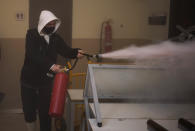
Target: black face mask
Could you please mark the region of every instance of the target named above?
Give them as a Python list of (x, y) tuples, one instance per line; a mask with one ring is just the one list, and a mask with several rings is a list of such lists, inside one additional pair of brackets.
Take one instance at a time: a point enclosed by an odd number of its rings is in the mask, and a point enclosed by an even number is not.
[(44, 33), (47, 34), (51, 34), (55, 29), (55, 27), (44, 27), (43, 30)]

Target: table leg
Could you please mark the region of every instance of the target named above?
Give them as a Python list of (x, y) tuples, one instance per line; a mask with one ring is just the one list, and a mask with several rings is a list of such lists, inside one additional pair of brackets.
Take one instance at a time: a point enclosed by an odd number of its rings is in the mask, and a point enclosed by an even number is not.
[(70, 107), (71, 105), (70, 116), (70, 131), (74, 131), (74, 125), (75, 111), (75, 105), (72, 101), (70, 104), (71, 104)]

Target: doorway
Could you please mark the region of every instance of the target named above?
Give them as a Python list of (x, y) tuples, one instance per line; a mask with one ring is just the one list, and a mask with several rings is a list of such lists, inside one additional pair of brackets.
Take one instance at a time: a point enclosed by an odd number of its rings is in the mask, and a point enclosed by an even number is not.
[(175, 27), (178, 25), (179, 25), (185, 29), (190, 27), (191, 26), (195, 25), (195, 0), (170, 0), (170, 13), (169, 30), (169, 38), (175, 37), (176, 36), (180, 34), (181, 32)]

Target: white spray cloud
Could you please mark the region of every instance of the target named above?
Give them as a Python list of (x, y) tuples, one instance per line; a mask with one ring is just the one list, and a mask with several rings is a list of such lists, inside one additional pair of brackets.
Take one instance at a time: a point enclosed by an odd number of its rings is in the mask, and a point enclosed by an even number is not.
[(111, 59), (120, 59), (135, 60), (136, 64), (158, 65), (168, 65), (172, 66), (174, 65), (186, 67), (191, 66), (195, 64), (195, 41), (191, 41), (184, 43), (177, 43), (169, 41), (165, 41), (165, 42), (160, 43), (146, 46), (142, 47), (131, 46), (124, 49), (119, 50), (108, 53), (102, 54), (101, 55), (102, 58)]
[(146, 46), (142, 47), (137, 47), (133, 46), (123, 49), (115, 51), (109, 53), (101, 54), (102, 59), (103, 58), (112, 59), (121, 59), (134, 60), (136, 65), (139, 65), (161, 67), (165, 68), (169, 74), (174, 76), (175, 77), (181, 77), (185, 79), (185, 80), (189, 80), (190, 82), (195, 81), (195, 41), (190, 41), (183, 43), (177, 43), (170, 41), (167, 41), (160, 43)]
[[(156, 96), (161, 95), (168, 97), (172, 93), (173, 96), (175, 96), (175, 100), (179, 99), (186, 99), (190, 101), (195, 101), (194, 97), (195, 91), (195, 41), (190, 41), (183, 43), (177, 43), (170, 41), (164, 41), (164, 42), (146, 46), (141, 47), (131, 46), (127, 48), (99, 55), (103, 58), (110, 59), (116, 59), (114, 60), (121, 59), (134, 60), (136, 65), (143, 65), (147, 67), (147, 66), (158, 67), (165, 69), (166, 76), (168, 77), (168, 80), (173, 81), (176, 83), (180, 83), (183, 85), (174, 84), (178, 86), (169, 88), (165, 87), (162, 87), (159, 92), (156, 90), (150, 92), (151, 97), (152, 96)], [(148, 74), (148, 77), (151, 77), (152, 74)], [(166, 83), (167, 81), (162, 79), (162, 81)], [(155, 88), (159, 88), (161, 87), (157, 87)]]

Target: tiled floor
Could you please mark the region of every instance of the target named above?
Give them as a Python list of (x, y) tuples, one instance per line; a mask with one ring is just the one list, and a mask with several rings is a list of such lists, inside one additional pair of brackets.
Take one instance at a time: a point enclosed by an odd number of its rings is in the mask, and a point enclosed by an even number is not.
[[(6, 95), (3, 100), (3, 101), (0, 102), (0, 131), (27, 131), (27, 130), (24, 119), (23, 113), (21, 107), (22, 107), (21, 104), (20, 96), (17, 94), (15, 95), (18, 95), (17, 98), (12, 98), (13, 95), (9, 94), (11, 92), (17, 92), (15, 91), (19, 89), (12, 89), (10, 88), (6, 93)], [(52, 131), (56, 131), (54, 124), (54, 118), (52, 121)], [(40, 131), (39, 128), (39, 122), (37, 119), (37, 130), (35, 131)], [(79, 125), (78, 127), (75, 127), (75, 129), (79, 129)], [(76, 119), (74, 120), (77, 120), (77, 116)], [(66, 116), (65, 114), (64, 118)]]
[[(27, 130), (24, 119), (23, 114), (24, 113), (15, 113), (11, 112), (10, 114), (10, 112), (8, 113), (4, 111), (0, 111), (0, 131), (27, 131)], [(37, 130), (35, 131), (39, 131), (39, 124), (37, 120)], [(53, 124), (52, 129), (52, 131), (55, 131), (55, 128)]]
[(25, 123), (24, 121), (23, 114), (6, 113), (5, 113), (0, 113), (0, 131), (26, 131)]

